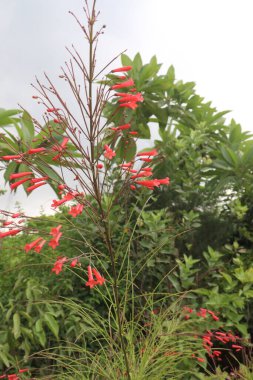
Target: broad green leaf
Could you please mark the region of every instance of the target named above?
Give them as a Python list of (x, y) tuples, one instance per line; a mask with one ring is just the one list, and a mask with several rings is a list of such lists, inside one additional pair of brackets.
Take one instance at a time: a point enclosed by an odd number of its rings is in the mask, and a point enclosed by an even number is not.
[(51, 314), (47, 313), (45, 314), (44, 315), (44, 319), (47, 325), (56, 338), (58, 339), (59, 333), (59, 325), (57, 321)]
[(132, 60), (125, 54), (122, 54), (121, 57), (121, 61), (123, 66), (132, 66), (133, 64)]
[(20, 315), (16, 312), (13, 316), (13, 332), (15, 339), (17, 339), (21, 336), (20, 321)]

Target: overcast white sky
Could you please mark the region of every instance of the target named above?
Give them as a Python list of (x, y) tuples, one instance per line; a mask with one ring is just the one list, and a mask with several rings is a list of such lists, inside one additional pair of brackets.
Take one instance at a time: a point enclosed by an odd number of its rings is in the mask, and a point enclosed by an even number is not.
[[(220, 110), (232, 110), (231, 116), (241, 123), (243, 129), (253, 131), (251, 112), (252, 107), (253, 67), (252, 41), (253, 37), (253, 25), (252, 21), (253, 7), (252, 0), (97, 0), (97, 8), (101, 10), (100, 21), (107, 26), (105, 35), (101, 38), (98, 60), (103, 64), (125, 49), (130, 57), (140, 51), (145, 63), (155, 54), (166, 71), (170, 64), (175, 65), (177, 79), (197, 82), (197, 93), (209, 100)], [(0, 32), (1, 57), (0, 62), (0, 108), (15, 108), (19, 102), (32, 114), (38, 117), (40, 110), (31, 98), (33, 92), (29, 84), (34, 81), (34, 75), (41, 77), (44, 70), (53, 78), (60, 74), (59, 68), (68, 57), (65, 47), (73, 44), (82, 49), (83, 35), (67, 10), (73, 10), (79, 17), (83, 17), (82, 10), (83, 0), (0, 0), (1, 19)], [(34, 213), (38, 212), (38, 198), (46, 208), (52, 198), (51, 190), (39, 189), (27, 200), (21, 189), (15, 197), (8, 195), (1, 199), (1, 208), (13, 209), (15, 200), (21, 200), (25, 208)]]

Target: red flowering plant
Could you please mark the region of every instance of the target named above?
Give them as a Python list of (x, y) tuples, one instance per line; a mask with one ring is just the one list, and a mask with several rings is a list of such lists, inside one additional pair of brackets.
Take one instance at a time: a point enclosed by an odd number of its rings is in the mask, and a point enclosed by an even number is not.
[[(2, 210), (3, 221), (0, 232), (0, 239), (16, 235), (31, 234), (31, 241), (24, 246), (24, 251), (28, 254), (36, 253), (40, 254), (49, 253), (52, 262), (51, 273), (55, 277), (63, 275), (66, 268), (75, 271), (85, 267), (84, 284), (90, 292), (97, 291), (104, 300), (110, 311), (108, 321), (101, 323), (99, 330), (105, 327), (108, 331), (105, 339), (117, 353), (121, 352), (122, 370), (109, 378), (131, 378), (140, 360), (146, 378), (153, 378), (154, 372), (146, 372), (149, 364), (156, 363), (156, 371), (162, 371), (159, 363), (163, 360), (163, 377), (170, 371), (170, 361), (175, 359), (178, 365), (180, 358), (194, 354), (190, 350), (183, 352), (170, 346), (175, 342), (170, 334), (170, 342), (157, 339), (163, 336), (163, 323), (152, 314), (150, 328), (135, 335), (131, 326), (126, 324), (127, 318), (126, 311), (129, 300), (135, 305), (134, 285), (131, 269), (131, 249), (129, 243), (122, 257), (122, 244), (114, 245), (116, 213), (124, 212), (125, 199), (139, 193), (144, 194), (148, 200), (154, 191), (170, 184), (169, 177), (157, 178), (153, 175), (153, 166), (160, 158), (158, 149), (146, 149), (137, 153), (137, 138), (144, 135), (134, 119), (145, 100), (142, 93), (131, 76), (132, 65), (112, 69), (110, 73), (103, 77), (112, 61), (102, 69), (97, 70), (96, 63), (97, 42), (105, 27), (96, 30), (97, 14), (94, 0), (91, 6), (86, 3), (87, 26), (83, 26), (72, 12), (88, 43), (88, 66), (73, 46), (69, 51), (71, 58), (62, 69), (59, 79), (67, 84), (75, 101), (75, 106), (65, 101), (52, 80), (45, 74), (46, 84), (37, 79), (33, 87), (36, 92), (33, 97), (43, 109), (43, 123), (32, 119), (38, 133), (38, 141), (26, 140), (22, 147), (16, 146), (10, 154), (3, 154), (0, 159), (10, 162), (7, 174), (10, 190), (15, 191), (24, 185), (28, 195), (39, 188), (49, 186), (56, 189), (58, 197), (52, 200), (51, 207), (57, 212), (62, 205), (68, 209), (68, 217), (74, 219), (83, 214), (96, 226), (97, 239), (103, 241), (104, 253), (96, 250), (84, 235), (82, 226), (74, 225), (82, 239), (82, 245), (73, 257), (68, 257), (68, 252), (61, 252), (61, 244), (65, 236), (66, 224), (58, 224), (50, 226), (50, 230), (36, 231), (29, 226), (27, 216)], [(134, 307), (131, 312), (138, 326), (142, 324), (146, 311), (135, 313)], [(162, 314), (173, 333), (177, 329), (171, 326), (171, 311)], [(127, 284), (125, 294), (120, 291), (122, 277)], [(50, 161), (59, 166), (59, 171), (51, 170)], [(149, 303), (144, 296), (147, 308), (153, 307), (153, 300)], [(90, 311), (91, 317), (98, 318), (96, 311)], [(6, 136), (0, 135), (1, 142), (6, 143)], [(82, 310), (82, 314), (88, 321), (89, 315)], [(128, 270), (123, 271), (123, 267), (126, 262)], [(209, 315), (215, 320), (215, 315), (208, 311)], [(217, 352), (212, 351), (211, 355), (217, 356)], [(141, 263), (142, 271), (146, 263)], [(122, 240), (126, 227), (122, 233)]]
[[(91, 289), (106, 285), (112, 289), (111, 301), (115, 307), (115, 318), (118, 328), (117, 336), (123, 353), (127, 378), (130, 378), (130, 370), (122, 324), (122, 311), (121, 297), (118, 290), (119, 280), (116, 265), (118, 259), (117, 251), (113, 245), (113, 227), (110, 221), (111, 211), (114, 206), (122, 204), (122, 196), (127, 197), (131, 192), (146, 189), (148, 196), (153, 189), (169, 185), (169, 178), (154, 178), (152, 172), (152, 163), (159, 155), (158, 151), (148, 149), (136, 155), (132, 153), (139, 135), (132, 126), (136, 110), (145, 99), (137, 89), (131, 75), (132, 66), (127, 66), (113, 69), (106, 79), (99, 77), (107, 70), (108, 64), (101, 70), (97, 70), (95, 57), (98, 39), (105, 27), (96, 30), (97, 16), (94, 0), (90, 8), (86, 2), (87, 27), (83, 26), (73, 14), (88, 43), (89, 58), (87, 67), (75, 47), (68, 49), (71, 57), (62, 70), (60, 79), (66, 82), (77, 103), (73, 110), (71, 104), (65, 101), (50, 78), (45, 73), (46, 85), (37, 79), (33, 87), (36, 93), (32, 96), (43, 109), (44, 124), (35, 119), (31, 120), (39, 134), (35, 140), (30, 138), (24, 140), (22, 146), (16, 144), (10, 154), (1, 154), (1, 160), (10, 163), (7, 174), (10, 190), (15, 191), (21, 186), (25, 186), (27, 194), (33, 193), (39, 188), (49, 186), (57, 189), (59, 197), (52, 200), (51, 208), (56, 210), (63, 205), (69, 208), (69, 213), (74, 219), (83, 212), (95, 223), (100, 237), (104, 242), (107, 250), (104, 254), (106, 262), (108, 258), (110, 275), (106, 276), (101, 261), (101, 268), (96, 268), (93, 259), (94, 253), (88, 243), (86, 247), (91, 253), (82, 253), (70, 258), (60, 253), (61, 241), (64, 237), (64, 228), (60, 225), (52, 226), (50, 232), (45, 235), (43, 231), (30, 230), (26, 215), (18, 215), (2, 210), (3, 222), (0, 233), (0, 239), (24, 233), (32, 234), (32, 241), (24, 246), (25, 253), (34, 252), (38, 253), (57, 250), (60, 254), (55, 261), (51, 270), (54, 275), (59, 275), (65, 267), (74, 267), (87, 262), (87, 277), (86, 286)], [(103, 116), (104, 107), (110, 98), (116, 99), (117, 124), (114, 120), (114, 114), (106, 120)], [(60, 170), (56, 172), (48, 165), (50, 159), (59, 165)], [(13, 146), (4, 133), (0, 138), (2, 143)], [(81, 74), (82, 85), (77, 81)]]

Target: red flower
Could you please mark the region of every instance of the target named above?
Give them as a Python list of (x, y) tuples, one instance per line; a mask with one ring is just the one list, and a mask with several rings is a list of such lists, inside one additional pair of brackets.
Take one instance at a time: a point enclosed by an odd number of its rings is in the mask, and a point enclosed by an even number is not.
[(57, 236), (60, 232), (60, 230), (62, 227), (62, 225), (59, 225), (56, 227), (51, 228), (50, 235), (54, 236), (53, 237)]
[(48, 179), (50, 177), (45, 176), (45, 177), (38, 178), (34, 178), (29, 181), (34, 184)]
[(105, 145), (104, 148), (104, 157), (110, 159), (110, 160), (116, 155), (115, 151), (114, 151), (107, 145)]
[(129, 87), (134, 86), (134, 81), (131, 79), (128, 80), (119, 84), (116, 84), (111, 87), (112, 90), (117, 89)]
[(103, 164), (99, 163), (98, 165), (97, 163), (97, 167), (98, 169), (102, 169), (103, 168)]
[(136, 131), (130, 131), (129, 134), (132, 135), (138, 135), (138, 132)]
[(98, 281), (94, 280), (92, 272), (92, 269), (90, 265), (89, 265), (87, 269), (88, 271), (88, 280), (85, 285), (91, 287), (89, 288), (93, 288), (97, 283), (97, 282)]
[(131, 124), (125, 124), (120, 126), (119, 126), (115, 128), (111, 128), (111, 129), (116, 131), (125, 130), (131, 128)]
[(130, 185), (130, 189), (132, 190), (136, 190), (136, 187), (134, 185)]
[(151, 162), (153, 160), (150, 158), (141, 158), (141, 161), (147, 162)]
[(116, 72), (124, 72), (132, 70), (132, 66), (125, 66), (123, 67), (117, 68), (112, 70), (111, 72), (115, 73)]
[(155, 179), (153, 180), (145, 180), (135, 181), (135, 183), (141, 185), (145, 187), (152, 188), (161, 186), (160, 185), (160, 184), (159, 180)]
[(77, 215), (81, 214), (83, 210), (84, 206), (81, 204), (79, 204), (75, 206), (72, 206), (68, 213), (74, 217), (77, 217)]
[(56, 272), (55, 273), (57, 276), (62, 270), (63, 265), (66, 261), (67, 263), (67, 258), (65, 257), (58, 257), (57, 261), (54, 263), (54, 267), (52, 268), (52, 272)]
[(124, 108), (124, 107), (126, 108), (135, 109), (139, 106), (134, 102), (129, 102), (127, 103), (123, 103), (119, 105), (120, 108)]
[(233, 343), (232, 348), (235, 348), (237, 352), (238, 351), (239, 351), (243, 349), (243, 347), (239, 345), (234, 345)]
[(27, 178), (23, 179), (11, 184), (10, 186), (11, 190), (15, 189), (16, 188), (22, 184), (30, 180), (30, 178)]
[(158, 179), (158, 180), (161, 186), (162, 185), (169, 185), (170, 181), (169, 177), (167, 177), (163, 179)]
[(17, 229), (13, 229), (15, 230), (11, 230), (6, 232), (2, 232), (2, 234), (0, 231), (0, 238), (3, 238), (7, 236), (12, 236), (17, 234), (23, 230)]
[(23, 216), (23, 214), (21, 213), (14, 213), (13, 215), (12, 213), (12, 218), (17, 218), (21, 216)]
[(22, 158), (22, 155), (8, 155), (0, 157), (4, 160), (7, 160), (18, 159)]
[(92, 271), (94, 275), (96, 278), (97, 284), (102, 285), (103, 285), (105, 281), (104, 277), (102, 277), (98, 271), (94, 268), (92, 268)]
[(28, 154), (33, 154), (40, 153), (46, 150), (46, 148), (42, 147), (38, 148), (36, 148), (30, 149), (28, 150)]
[(27, 368), (23, 369), (19, 369), (18, 373), (19, 372), (20, 373), (24, 373), (29, 371), (29, 369)]
[[(90, 264), (87, 269), (88, 271), (88, 281), (86, 282), (86, 286), (90, 286), (88, 287), (92, 288), (96, 285), (103, 285), (105, 281), (105, 280), (95, 268), (91, 268)], [(93, 273), (96, 279), (96, 281), (93, 276), (93, 275)]]
[(18, 173), (12, 174), (10, 176), (10, 180), (20, 178), (31, 175), (34, 173), (32, 172), (20, 172), (22, 173)]
[(37, 188), (46, 184), (47, 184), (47, 183), (43, 181), (41, 182), (31, 186), (26, 189), (27, 192), (30, 192)]
[(68, 201), (72, 200), (75, 196), (76, 195), (70, 192), (69, 192), (60, 200), (53, 200), (53, 202), (51, 206), (51, 207), (55, 208), (63, 204)]
[(13, 221), (7, 221), (3, 222), (3, 227), (10, 225), (14, 223)]
[(59, 240), (62, 235), (61, 231), (60, 233), (59, 233), (51, 239), (49, 243), (47, 244), (53, 248), (51, 249), (55, 249), (59, 244)]
[(75, 267), (77, 265), (78, 261), (78, 259), (73, 259), (70, 265), (70, 267)]
[(49, 108), (48, 107), (47, 112), (57, 112), (60, 110), (57, 108)]
[(36, 246), (42, 239), (40, 236), (39, 238), (38, 238), (34, 241), (25, 245), (25, 248), (24, 248), (26, 252), (28, 252)]
[(145, 171), (141, 171), (141, 172), (137, 174), (130, 177), (132, 179), (140, 178), (143, 177), (147, 177), (152, 176), (152, 172)]
[(156, 156), (158, 153), (156, 149), (154, 149), (150, 151), (142, 152), (141, 152), (136, 155), (141, 157), (144, 156)]
[(43, 239), (43, 240), (38, 243), (40, 244), (37, 244), (34, 248), (35, 252), (40, 253), (41, 250), (46, 242), (47, 241)]

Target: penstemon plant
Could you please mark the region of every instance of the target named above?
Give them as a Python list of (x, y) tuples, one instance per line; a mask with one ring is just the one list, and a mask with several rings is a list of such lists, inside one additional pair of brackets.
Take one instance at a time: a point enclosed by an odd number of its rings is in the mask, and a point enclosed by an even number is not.
[[(86, 0), (84, 9), (87, 22), (86, 27), (71, 13), (80, 27), (88, 44), (87, 64), (75, 47), (68, 49), (71, 57), (58, 77), (67, 84), (74, 101), (66, 102), (51, 79), (45, 73), (46, 85), (37, 79), (33, 87), (37, 92), (33, 97), (43, 109), (43, 126), (37, 119), (32, 119), (36, 132), (36, 138), (27, 138), (25, 149), (17, 150), (2, 133), (0, 138), (14, 154), (1, 156), (1, 160), (13, 163), (13, 172), (9, 173), (8, 181), (12, 192), (23, 185), (28, 195), (43, 186), (50, 186), (58, 191), (58, 198), (52, 200), (51, 208), (56, 211), (62, 206), (68, 207), (68, 216), (75, 218), (82, 214), (92, 222), (105, 250), (101, 252), (85, 237), (85, 226), (72, 223), (69, 217), (65, 219), (80, 233), (82, 243), (73, 257), (59, 255), (51, 269), (52, 275), (57, 276), (66, 268), (76, 272), (79, 277), (82, 266), (87, 265), (85, 285), (91, 292), (97, 291), (108, 310), (108, 321), (94, 309), (77, 306), (70, 300), (64, 301), (70, 309), (74, 308), (89, 327), (93, 340), (100, 349), (96, 352), (86, 353), (87, 364), (85, 377), (81, 376), (79, 370), (72, 361), (47, 352), (46, 357), (64, 364), (67, 375), (61, 374), (60, 378), (93, 379), (160, 379), (175, 378), (176, 366), (186, 380), (186, 372), (179, 366), (187, 359), (195, 360), (195, 364), (205, 363), (204, 355), (208, 355), (214, 362), (220, 360), (221, 351), (213, 348), (213, 341), (230, 342), (236, 351), (243, 350), (238, 337), (219, 329), (219, 318), (211, 311), (203, 308), (195, 315), (206, 320), (208, 316), (217, 324), (212, 332), (209, 325), (205, 327), (207, 332), (198, 339), (184, 327), (194, 325), (194, 310), (186, 306), (182, 315), (177, 314), (178, 307), (172, 302), (167, 307), (169, 294), (159, 294), (159, 303), (167, 306), (156, 311), (155, 292), (143, 295), (142, 309), (135, 308), (142, 296), (136, 289), (136, 278), (139, 272), (144, 270), (148, 259), (156, 255), (165, 243), (160, 242), (135, 271), (136, 263), (131, 252), (131, 246), (138, 219), (130, 232), (129, 241), (124, 244), (128, 227), (127, 222), (122, 227), (122, 236), (115, 238), (120, 229), (115, 224), (115, 213), (125, 212), (131, 219), (130, 201), (140, 193), (148, 202), (154, 189), (169, 185), (169, 178), (154, 178), (152, 167), (160, 158), (157, 149), (147, 149), (137, 153), (138, 127), (135, 122), (135, 114), (145, 100), (131, 76), (132, 66), (125, 66), (112, 69), (108, 74), (108, 68), (118, 57), (114, 59), (101, 69), (97, 69), (96, 56), (98, 40), (105, 28), (96, 28), (99, 12), (95, 10), (96, 0), (89, 5)], [(48, 253), (60, 249), (67, 223), (61, 223), (50, 226), (50, 231), (33, 229), (29, 223), (30, 218), (21, 212), (15, 213), (0, 210), (4, 218), (1, 228), (0, 239), (17, 235), (31, 235), (31, 241), (24, 246), (25, 252)], [(70, 348), (76, 355), (84, 352), (74, 343)], [(58, 171), (50, 169), (50, 160), (58, 166)], [(181, 341), (182, 329), (186, 331)], [(114, 364), (117, 358), (120, 365)]]
[[(112, 242), (114, 232), (111, 220), (111, 211), (115, 205), (122, 205), (132, 191), (140, 191), (144, 188), (148, 189), (147, 194), (155, 188), (169, 184), (169, 178), (156, 179), (152, 177), (152, 164), (159, 153), (154, 149), (137, 153), (128, 163), (129, 151), (137, 143), (138, 131), (131, 129), (131, 123), (135, 116), (135, 110), (144, 100), (131, 77), (131, 66), (120, 67), (112, 70), (106, 76), (101, 77), (117, 57), (98, 72), (96, 62), (97, 41), (105, 28), (95, 29), (99, 13), (95, 10), (96, 0), (90, 6), (87, 1), (84, 8), (88, 24), (84, 27), (71, 11), (80, 27), (88, 44), (88, 61), (87, 65), (73, 46), (69, 51), (71, 58), (62, 69), (60, 79), (66, 82), (75, 101), (75, 107), (65, 101), (50, 78), (45, 73), (46, 85), (37, 79), (34, 88), (38, 93), (32, 97), (44, 108), (43, 118), (47, 126), (45, 128), (38, 120), (32, 119), (38, 133), (37, 138), (27, 142), (26, 152), (16, 151), (15, 154), (2, 156), (2, 160), (18, 163), (18, 172), (12, 172), (9, 176), (10, 189), (14, 191), (20, 186), (25, 184), (27, 195), (39, 188), (51, 184), (58, 188), (60, 198), (52, 200), (52, 208), (56, 210), (62, 205), (70, 205), (69, 214), (74, 218), (85, 212), (96, 226), (100, 237), (106, 245), (107, 252), (103, 254), (108, 257), (112, 280), (110, 284), (112, 291), (118, 329), (117, 334), (124, 357), (126, 376), (130, 380), (130, 369), (122, 325), (125, 316), (119, 292), (119, 274), (117, 270), (118, 253)], [(34, 235), (34, 240), (24, 246), (25, 252), (34, 251), (39, 253), (50, 247), (54, 250), (59, 246), (64, 232), (62, 225), (52, 226), (49, 239), (38, 231), (29, 230), (26, 223), (26, 216), (1, 210), (6, 219), (3, 224), (0, 238), (21, 234), (25, 232)], [(73, 268), (79, 265), (84, 257), (89, 260), (86, 286), (91, 289), (105, 284), (107, 280), (93, 264), (92, 259), (95, 252), (82, 254), (78, 254), (74, 257), (59, 256), (51, 271), (58, 275), (67, 264)], [(52, 175), (47, 165), (48, 155), (59, 164), (60, 169), (56, 175)], [(114, 110), (109, 118), (103, 119), (103, 111), (106, 103), (113, 98)], [(51, 142), (50, 148), (43, 147), (43, 142)], [(126, 140), (122, 151), (122, 138)], [(40, 162), (39, 171), (36, 162)]]

